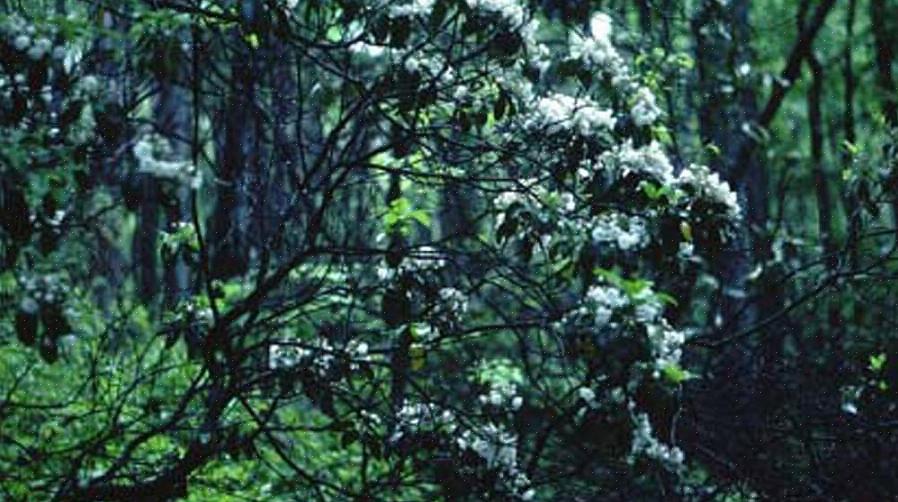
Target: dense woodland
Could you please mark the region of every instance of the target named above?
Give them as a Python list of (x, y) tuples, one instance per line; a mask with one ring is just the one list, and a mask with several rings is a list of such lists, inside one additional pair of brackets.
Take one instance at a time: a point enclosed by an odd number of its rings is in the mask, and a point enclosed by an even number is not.
[(634, 501), (894, 500), (898, 489), (898, 68), (898, 0), (0, 0), (0, 500), (12, 500)]

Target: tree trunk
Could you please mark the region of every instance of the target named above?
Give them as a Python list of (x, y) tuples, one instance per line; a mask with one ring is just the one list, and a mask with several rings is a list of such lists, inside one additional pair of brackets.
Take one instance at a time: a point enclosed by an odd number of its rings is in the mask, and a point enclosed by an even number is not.
[[(185, 71), (179, 69), (175, 74), (157, 76), (160, 91), (155, 108), (156, 129), (168, 139), (174, 161), (191, 162), (192, 123), (190, 97), (190, 91), (183, 85), (187, 76)], [(189, 271), (182, 254), (178, 254), (165, 260), (164, 267), (165, 301), (167, 305), (172, 306), (189, 295)], [(165, 212), (166, 230), (172, 230), (176, 224), (191, 222), (190, 201), (190, 187), (182, 184), (174, 188), (173, 193)], [(186, 53), (176, 66), (178, 68), (187, 68)], [(185, 42), (194, 43), (185, 31), (180, 38)]]
[(251, 218), (250, 195), (254, 189), (258, 162), (256, 133), (255, 72), (254, 51), (243, 38), (238, 30), (230, 37), (234, 50), (231, 67), (229, 95), (219, 113), (221, 127), (216, 131), (217, 153), (217, 198), (215, 210), (208, 225), (211, 256), (211, 275), (215, 278), (231, 277), (245, 273), (248, 269), (250, 257), (250, 238)]
[(767, 217), (767, 204), (766, 173), (753, 154), (748, 160), (752, 166), (739, 166), (748, 169), (747, 176), (736, 179), (734, 175), (739, 149), (743, 142), (744, 128), (757, 115), (757, 103), (753, 89), (737, 82), (737, 69), (750, 60), (748, 12), (749, 1), (735, 0), (726, 5), (710, 0), (704, 2), (692, 24), (701, 100), (698, 107), (700, 132), (703, 143), (714, 145), (719, 153), (710, 162), (712, 168), (733, 184), (744, 210), (745, 221), (739, 224), (735, 235), (720, 253), (715, 265), (722, 287), (719, 296), (719, 317), (723, 324), (733, 330), (740, 330), (753, 324), (758, 316), (756, 308), (746, 302), (746, 279), (752, 269), (758, 249), (765, 247), (763, 232)]

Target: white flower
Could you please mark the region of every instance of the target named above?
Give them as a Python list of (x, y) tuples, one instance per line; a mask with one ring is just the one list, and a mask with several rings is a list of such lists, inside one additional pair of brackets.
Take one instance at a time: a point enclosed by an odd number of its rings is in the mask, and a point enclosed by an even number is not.
[(571, 212), (575, 210), (576, 206), (576, 201), (573, 193), (566, 192), (561, 194), (560, 198), (561, 206), (564, 211)]
[(590, 20), (590, 33), (595, 40), (606, 40), (610, 38), (612, 31), (612, 19), (606, 14), (599, 12), (594, 14)]
[(418, 71), (420, 64), (417, 58), (413, 57), (407, 57), (404, 62), (404, 68), (410, 73), (414, 73)]
[(99, 81), (95, 76), (91, 75), (87, 75), (79, 81), (80, 90), (89, 96), (95, 96), (99, 89)]
[(164, 146), (164, 140), (152, 136), (143, 138), (134, 145), (133, 152), (135, 157), (138, 161), (139, 167), (139, 171), (150, 174), (158, 178), (187, 182), (192, 187), (199, 182), (199, 178), (198, 173), (194, 173), (193, 165), (188, 161), (170, 161), (157, 159), (155, 155), (155, 151), (160, 145)]
[(594, 102), (587, 98), (579, 99), (559, 93), (555, 93), (539, 99), (532, 116), (527, 121), (527, 125), (532, 128), (544, 128), (550, 134), (556, 133), (564, 129), (574, 129), (582, 135), (587, 136), (594, 134), (600, 130), (608, 130), (613, 129), (616, 123), (612, 110), (602, 109)]
[(612, 286), (597, 285), (590, 287), (586, 294), (586, 304), (591, 309), (596, 327), (603, 327), (608, 324), (615, 310), (622, 308), (628, 304), (628, 300), (625, 294), (617, 288)]
[(271, 344), (269, 347), (269, 369), (287, 368), (295, 366), (300, 362), (302, 358), (308, 355), (308, 351), (296, 346), (277, 344)]
[(13, 40), (13, 44), (16, 49), (20, 51), (24, 51), (31, 43), (30, 37), (24, 34), (20, 34)]
[(736, 193), (732, 191), (728, 183), (720, 179), (719, 174), (712, 171), (706, 166), (691, 164), (679, 174), (678, 182), (682, 185), (692, 188), (696, 196), (722, 205), (726, 207), (728, 217), (735, 219), (740, 217), (741, 211)]
[(457, 289), (450, 287), (439, 289), (438, 297), (441, 303), (438, 307), (439, 313), (452, 316), (459, 316), (467, 312), (468, 304), (468, 300), (466, 295)]
[(634, 417), (634, 426), (631, 450), (631, 460), (638, 455), (644, 455), (649, 458), (659, 461), (668, 468), (672, 470), (676, 470), (680, 468), (684, 460), (684, 454), (678, 447), (674, 447), (661, 443), (653, 434), (651, 425), (647, 414), (640, 413)]
[(629, 216), (614, 212), (609, 212), (601, 215), (593, 221), (591, 234), (593, 242), (597, 243), (614, 242), (623, 251), (642, 247), (648, 242), (648, 235), (644, 220), (637, 216)]
[[(416, 250), (414, 255), (409, 256), (404, 259), (398, 268), (399, 272), (410, 272), (414, 273), (439, 270), (446, 265), (446, 261), (435, 248), (428, 246), (421, 246)], [(378, 267), (378, 277), (382, 280), (388, 280), (394, 278), (394, 270), (388, 267)]]
[(463, 99), (468, 96), (469, 92), (468, 86), (460, 85), (455, 88), (453, 95), (453, 99), (459, 101)]
[(411, 3), (402, 5), (392, 5), (389, 10), (389, 16), (392, 17), (421, 16), (428, 16), (432, 11), (435, 0), (415, 0)]
[(511, 25), (515, 26), (522, 25), (526, 17), (526, 13), (523, 7), (515, 0), (466, 0), (469, 7), (476, 10), (480, 10), (489, 13), (497, 14)]
[(431, 325), (423, 323), (418, 323), (414, 325), (415, 329), (415, 332), (420, 339), (425, 342), (432, 342), (438, 339), (440, 335), (440, 333), (438, 329), (431, 326)]
[(639, 148), (633, 147), (633, 140), (629, 139), (615, 149), (604, 153), (600, 156), (599, 163), (606, 169), (616, 169), (621, 177), (625, 177), (632, 173), (646, 175), (665, 185), (672, 183), (673, 179), (673, 167), (661, 144), (655, 141)]
[(353, 53), (357, 54), (361, 54), (371, 58), (377, 58), (383, 55), (386, 51), (385, 47), (378, 45), (369, 44), (361, 41), (358, 41), (349, 46), (349, 50)]
[(522, 200), (523, 196), (517, 192), (508, 191), (500, 193), (494, 200), (494, 203), (497, 209), (501, 210), (505, 210), (513, 204)]
[(651, 324), (647, 325), (647, 334), (655, 361), (656, 370), (663, 370), (665, 367), (678, 364), (682, 355), (682, 347), (686, 337), (684, 332), (671, 328), (666, 320), (662, 319), (660, 324)]
[(512, 469), (516, 468), (516, 458), (517, 450), (515, 444), (517, 440), (516, 436), (506, 432), (502, 429), (494, 424), (490, 423), (483, 427), (478, 436), (470, 445), (473, 450), (486, 461), (488, 468), (502, 467), (508, 469)]
[(592, 403), (595, 399), (595, 392), (590, 388), (586, 387), (582, 387), (578, 389), (578, 394), (580, 398), (588, 403)]
[(631, 116), (635, 125), (641, 127), (654, 123), (661, 114), (661, 110), (658, 106), (654, 95), (647, 87), (640, 87), (637, 93), (635, 101), (630, 111)]
[(52, 43), (46, 38), (42, 37), (34, 41), (34, 44), (28, 49), (27, 54), (29, 58), (36, 61), (42, 59), (44, 55), (48, 53), (52, 47)]

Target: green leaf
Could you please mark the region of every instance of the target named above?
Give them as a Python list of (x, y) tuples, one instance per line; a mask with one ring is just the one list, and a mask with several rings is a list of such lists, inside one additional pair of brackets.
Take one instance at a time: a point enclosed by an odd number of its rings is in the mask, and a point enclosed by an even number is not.
[(424, 226), (429, 226), (431, 221), (430, 217), (425, 211), (421, 210), (414, 210), (409, 213), (409, 217), (417, 221)]
[(679, 365), (671, 363), (667, 365), (662, 369), (662, 373), (665, 379), (675, 384), (679, 384), (685, 381), (695, 378), (695, 375), (683, 369)]
[(654, 295), (662, 302), (670, 305), (677, 306), (678, 302), (673, 296), (667, 293), (662, 292), (658, 292)]
[(869, 358), (869, 367), (871, 371), (876, 372), (880, 372), (884, 367), (887, 357), (885, 353), (881, 353), (877, 355), (871, 355)]
[(842, 144), (842, 148), (848, 153), (853, 156), (855, 156), (860, 152), (860, 148), (855, 144), (847, 140), (843, 140)]
[(245, 34), (244, 39), (249, 46), (254, 50), (260, 48), (260, 40), (258, 34), (254, 33), (250, 33), (246, 35)]
[(664, 144), (669, 145), (673, 143), (673, 139), (668, 128), (663, 125), (656, 125), (652, 126), (651, 130), (653, 138)]
[(680, 231), (684, 239), (691, 242), (693, 240), (693, 236), (692, 232), (691, 227), (688, 222), (684, 221), (680, 223)]

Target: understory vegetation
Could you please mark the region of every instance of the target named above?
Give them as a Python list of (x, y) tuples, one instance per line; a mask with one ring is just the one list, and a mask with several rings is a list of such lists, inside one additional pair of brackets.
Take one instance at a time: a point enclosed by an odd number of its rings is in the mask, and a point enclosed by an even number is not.
[(898, 94), (898, 1), (888, 0), (0, 0), (0, 500), (632, 501), (891, 500), (898, 495)]

